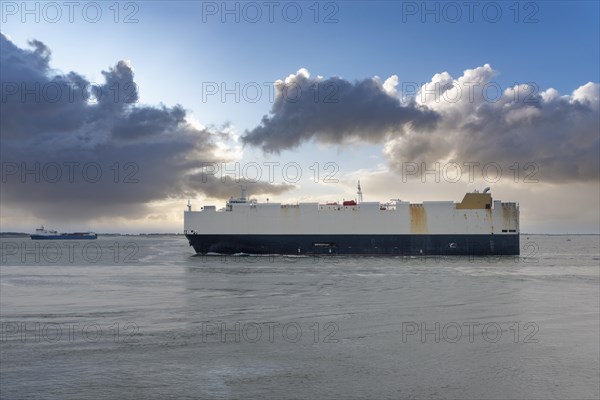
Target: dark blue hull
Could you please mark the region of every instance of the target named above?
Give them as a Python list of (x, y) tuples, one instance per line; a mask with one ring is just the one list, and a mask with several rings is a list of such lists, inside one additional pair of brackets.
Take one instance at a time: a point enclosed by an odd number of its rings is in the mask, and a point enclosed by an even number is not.
[(237, 254), (242, 253), (253, 254), (312, 255), (469, 255), (477, 256), (494, 255), (520, 255), (519, 233), (497, 235), (463, 235), (459, 234), (429, 235), (360, 235), (356, 234), (342, 235), (323, 235), (319, 234), (301, 235), (186, 235), (190, 244), (198, 254), (216, 253), (223, 254)]
[(31, 239), (34, 240), (92, 240), (97, 239), (97, 235), (30, 235)]

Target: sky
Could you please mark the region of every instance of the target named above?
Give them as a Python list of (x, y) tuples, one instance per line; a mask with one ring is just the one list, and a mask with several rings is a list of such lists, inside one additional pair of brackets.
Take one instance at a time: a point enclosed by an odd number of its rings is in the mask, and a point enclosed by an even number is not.
[(227, 2), (195, 1), (25, 2), (1, 1), (1, 52), (0, 155), (2, 160), (0, 231), (32, 232), (40, 223), (62, 231), (87, 229), (102, 232), (181, 232), (187, 200), (195, 209), (207, 204), (223, 205), (230, 196), (238, 196), (240, 183), (260, 202), (339, 201), (356, 197), (356, 184), (360, 180), (365, 201), (461, 200), (465, 192), (491, 187), (493, 198), (520, 203), (522, 233), (599, 233), (600, 215), (600, 85), (600, 9), (598, 1), (449, 2), (375, 1), (287, 1)]

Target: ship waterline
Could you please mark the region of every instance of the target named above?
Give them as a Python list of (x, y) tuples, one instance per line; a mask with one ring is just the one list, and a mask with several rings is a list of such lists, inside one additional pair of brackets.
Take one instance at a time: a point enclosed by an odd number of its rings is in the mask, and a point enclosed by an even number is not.
[(198, 254), (267, 254), (300, 255), (320, 254), (345, 255), (518, 255), (520, 251), (519, 240), (519, 208), (517, 203), (492, 200), (490, 191), (467, 193), (461, 202), (443, 201), (426, 201), (418, 204), (397, 200), (386, 203), (372, 202), (362, 202), (362, 194), (359, 186), (358, 201), (346, 201), (342, 203), (301, 203), (297, 204), (259, 203), (255, 200), (248, 200), (243, 193), (239, 199), (230, 199), (224, 208), (217, 211), (215, 206), (205, 206), (199, 211), (192, 211), (190, 205), (184, 215), (184, 232), (190, 244)]

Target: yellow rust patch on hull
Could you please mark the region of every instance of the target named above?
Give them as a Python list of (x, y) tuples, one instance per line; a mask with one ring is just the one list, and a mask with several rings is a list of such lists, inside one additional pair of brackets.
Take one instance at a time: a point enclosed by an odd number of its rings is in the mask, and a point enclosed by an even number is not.
[(518, 229), (518, 211), (516, 205), (513, 203), (506, 203), (502, 205), (503, 223), (503, 229)]
[(461, 202), (456, 204), (456, 209), (482, 209), (491, 208), (492, 198), (490, 193), (467, 193)]
[(411, 204), (410, 207), (411, 229), (411, 234), (423, 234), (428, 233), (427, 214), (425, 209), (422, 204)]

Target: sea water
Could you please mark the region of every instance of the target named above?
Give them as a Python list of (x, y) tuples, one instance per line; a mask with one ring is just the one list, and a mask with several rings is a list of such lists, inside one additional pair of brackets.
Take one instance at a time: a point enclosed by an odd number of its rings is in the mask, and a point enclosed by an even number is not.
[(4, 399), (183, 399), (206, 398), (345, 399), (374, 398), (411, 399), (596, 399), (600, 396), (599, 341), (600, 273), (599, 236), (522, 236), (520, 257), (264, 257), (196, 256), (184, 236), (100, 236), (98, 240), (34, 242), (27, 238), (1, 238), (0, 297), (0, 397)]

